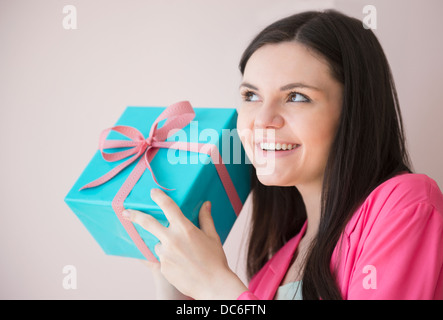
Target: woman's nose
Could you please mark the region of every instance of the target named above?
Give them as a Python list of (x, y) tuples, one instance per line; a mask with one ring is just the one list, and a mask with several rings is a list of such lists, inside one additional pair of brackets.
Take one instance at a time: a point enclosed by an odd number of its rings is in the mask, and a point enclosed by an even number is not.
[(265, 104), (261, 106), (260, 105), (259, 110), (256, 114), (255, 118), (254, 123), (255, 128), (263, 129), (272, 128), (277, 129), (282, 127), (284, 123), (284, 119), (280, 114), (278, 110), (278, 106), (271, 104)]

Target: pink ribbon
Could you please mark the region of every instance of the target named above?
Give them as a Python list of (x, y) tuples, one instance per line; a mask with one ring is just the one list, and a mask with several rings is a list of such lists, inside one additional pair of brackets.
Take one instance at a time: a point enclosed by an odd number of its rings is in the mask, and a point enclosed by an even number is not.
[[(115, 196), (112, 202), (113, 209), (125, 229), (139, 250), (148, 261), (158, 262), (137, 231), (132, 223), (123, 218), (122, 213), (124, 209), (123, 203), (144, 172), (148, 168), (156, 184), (160, 187), (167, 190), (174, 190), (165, 188), (158, 183), (151, 167), (150, 162), (160, 148), (166, 148), (204, 153), (210, 156), (219, 176), (236, 215), (240, 214), (242, 203), (219, 153), (217, 146), (212, 144), (185, 142), (170, 142), (164, 141), (181, 129), (187, 126), (196, 114), (188, 101), (182, 101), (174, 104), (165, 109), (155, 121), (151, 127), (150, 134), (146, 139), (137, 129), (129, 126), (115, 126), (105, 130), (100, 134), (99, 146), (102, 156), (106, 161), (117, 161), (131, 157), (101, 177), (83, 186), (80, 190), (98, 186), (107, 182), (128, 166), (138, 159), (137, 164)], [(132, 140), (105, 140), (110, 131), (117, 131)], [(113, 153), (105, 153), (103, 149), (114, 148), (127, 148), (131, 149)], [(166, 120), (162, 127), (158, 129), (158, 122)]]

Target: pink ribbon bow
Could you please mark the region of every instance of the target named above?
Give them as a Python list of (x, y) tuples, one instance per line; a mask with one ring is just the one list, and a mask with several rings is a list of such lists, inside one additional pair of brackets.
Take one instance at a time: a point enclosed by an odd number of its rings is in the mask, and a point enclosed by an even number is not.
[[(208, 154), (212, 159), (236, 215), (240, 214), (242, 203), (237, 193), (227, 170), (222, 162), (217, 146), (210, 144), (186, 142), (164, 141), (169, 137), (189, 124), (196, 114), (188, 101), (182, 101), (174, 104), (165, 109), (155, 121), (152, 126), (149, 135), (146, 139), (137, 129), (129, 126), (115, 126), (105, 130), (100, 134), (99, 148), (103, 158), (107, 161), (117, 161), (131, 157), (101, 177), (83, 186), (80, 190), (98, 186), (107, 182), (132, 163), (139, 159), (135, 167), (115, 196), (112, 202), (112, 207), (123, 226), (139, 250), (148, 261), (159, 262), (146, 245), (131, 222), (123, 218), (122, 213), (124, 209), (123, 203), (144, 172), (148, 167), (156, 184), (167, 190), (174, 190), (165, 188), (158, 183), (151, 167), (150, 162), (160, 148), (171, 148)], [(117, 131), (132, 140), (105, 140), (110, 131)], [(105, 153), (103, 149), (114, 148), (129, 148), (129, 149), (113, 153)], [(158, 122), (166, 120), (162, 127), (158, 129)]]

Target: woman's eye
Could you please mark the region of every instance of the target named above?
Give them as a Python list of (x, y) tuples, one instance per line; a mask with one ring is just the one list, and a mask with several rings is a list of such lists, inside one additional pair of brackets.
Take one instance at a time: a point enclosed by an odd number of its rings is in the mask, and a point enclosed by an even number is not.
[(288, 100), (290, 102), (310, 102), (310, 101), (307, 97), (302, 94), (294, 92), (290, 94)]
[(245, 93), (244, 92), (243, 97), (245, 101), (254, 102), (259, 100), (259, 97), (253, 92), (252, 92), (249, 91)]

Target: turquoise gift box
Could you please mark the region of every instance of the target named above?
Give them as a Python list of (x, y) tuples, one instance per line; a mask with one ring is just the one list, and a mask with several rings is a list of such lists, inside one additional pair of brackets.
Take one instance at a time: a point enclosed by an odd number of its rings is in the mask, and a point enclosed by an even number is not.
[[(215, 167), (209, 155), (197, 152), (164, 148), (159, 148), (157, 153), (149, 163), (159, 184), (171, 190), (165, 191), (180, 207), (184, 215), (198, 227), (198, 216), (202, 203), (210, 199), (212, 205), (211, 211), (215, 226), (222, 242), (226, 239), (237, 217)], [(113, 209), (112, 201), (139, 161), (135, 161), (107, 182), (92, 188), (80, 190), (83, 186), (105, 174), (127, 159), (111, 162), (105, 161), (99, 149), (95, 154), (65, 198), (65, 202), (77, 216), (106, 254), (143, 259), (145, 258), (128, 234)], [(194, 119), (182, 129), (170, 136), (164, 141), (173, 141), (211, 143), (217, 146), (242, 205), (250, 192), (250, 183), (251, 165), (245, 154), (236, 130), (237, 110), (230, 108), (193, 108), (195, 115)], [(155, 182), (150, 171), (146, 169), (124, 201), (124, 208), (142, 211), (153, 216), (164, 226), (168, 226), (168, 222), (162, 211), (150, 198), (150, 189), (159, 187)], [(166, 107), (127, 107), (115, 125), (120, 126), (129, 126), (137, 129), (147, 138), (153, 123)], [(158, 243), (158, 239), (138, 225), (133, 224), (139, 235), (155, 257), (154, 246)], [(107, 136), (107, 140), (129, 140), (126, 136), (112, 130)], [(117, 150), (109, 149), (105, 151), (111, 153)]]

